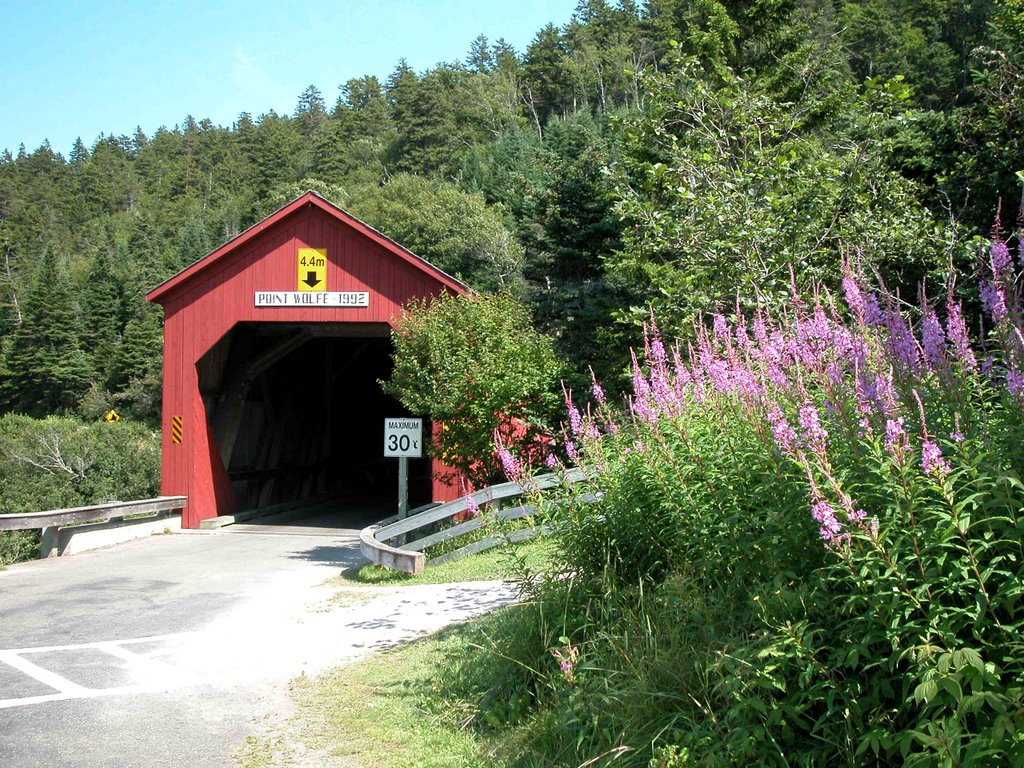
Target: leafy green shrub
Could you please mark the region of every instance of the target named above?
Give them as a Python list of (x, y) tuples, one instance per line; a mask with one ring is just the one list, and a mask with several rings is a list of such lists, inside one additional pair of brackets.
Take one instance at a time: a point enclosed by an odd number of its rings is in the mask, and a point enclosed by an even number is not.
[(39, 547), (39, 536), (37, 531), (0, 531), (0, 568), (14, 563), (26, 561), (38, 557)]
[(577, 649), (571, 680), (560, 669), (546, 672), (548, 682), (562, 680), (565, 694), (548, 697), (537, 743), (559, 743), (552, 764), (571, 765), (612, 753), (622, 765), (833, 765), (1006, 766), (1024, 763), (1024, 617), (1019, 608), (1024, 594), (1024, 445), (1024, 308), (1007, 242), (995, 240), (981, 294), (990, 329), (984, 349), (969, 341), (960, 304), (948, 298), (941, 322), (936, 307), (924, 302), (913, 326), (891, 297), (872, 295), (847, 264), (844, 285), (849, 309), (842, 314), (829, 296), (791, 297), (789, 314), (776, 321), (759, 311), (753, 318), (715, 316), (709, 327), (697, 325), (690, 351), (669, 350), (650, 326), (643, 366), (634, 360), (629, 413), (621, 419), (599, 400), (595, 415), (584, 417), (570, 405), (566, 451), (601, 470), (588, 492), (598, 498), (559, 504), (552, 513), (558, 539), (556, 573), (534, 588), (537, 601), (564, 607), (565, 647)]
[(509, 295), (463, 295), (410, 304), (392, 334), (394, 367), (390, 380), (383, 383), (385, 391), (397, 398), (409, 411), (443, 424), (434, 437), (434, 449), (447, 465), (457, 469), (476, 484), (484, 485), (501, 474), (494, 450), (495, 432), (500, 431), (504, 440), (523, 446), (531, 445), (544, 430), (557, 403), (556, 392), (559, 368), (550, 339), (531, 329), (528, 311)]
[[(102, 422), (84, 423), (73, 418), (53, 417), (39, 420), (16, 414), (0, 416), (0, 514), (31, 512), (91, 505), (112, 501), (151, 498), (159, 493), (160, 453), (160, 435), (143, 425), (126, 421), (110, 424)], [(0, 558), (9, 562), (34, 557), (37, 550), (35, 533), (8, 535), (0, 543)]]

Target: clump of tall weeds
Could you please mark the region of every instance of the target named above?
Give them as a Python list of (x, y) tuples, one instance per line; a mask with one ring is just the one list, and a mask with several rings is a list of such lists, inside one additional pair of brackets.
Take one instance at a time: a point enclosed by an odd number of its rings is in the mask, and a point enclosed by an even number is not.
[(972, 338), (953, 290), (936, 302), (922, 296), (914, 308), (869, 285), (852, 262), (844, 265), (843, 296), (794, 293), (786, 315), (715, 314), (697, 327), (688, 347), (666, 344), (651, 320), (643, 353), (633, 359), (632, 391), (625, 409), (612, 408), (595, 382), (592, 405), (582, 412), (570, 400), (564, 449), (569, 459), (598, 470), (594, 482), (550, 505), (558, 552), (552, 574), (528, 588), (533, 601), (560, 608), (559, 638), (547, 634), (548, 656), (536, 671), (551, 694), (537, 697), (534, 744), (545, 744), (550, 764), (683, 765), (858, 765), (983, 766), (1024, 764), (1024, 480), (1024, 317), (1017, 265), (1021, 250), (997, 232), (985, 254), (986, 268), (980, 291), (984, 332)]

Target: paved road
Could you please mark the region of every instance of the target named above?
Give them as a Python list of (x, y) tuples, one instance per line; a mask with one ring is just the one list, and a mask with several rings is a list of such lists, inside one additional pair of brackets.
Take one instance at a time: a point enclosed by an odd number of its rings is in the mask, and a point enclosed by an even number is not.
[(158, 536), (91, 553), (16, 566), (0, 572), (0, 765), (4, 768), (169, 766), (226, 767), (246, 735), (257, 732), (260, 719), (286, 706), (286, 681), (463, 619), (511, 600), (510, 590), (494, 583), (347, 590), (324, 583), (343, 568), (361, 561), (355, 530), (323, 528), (302, 520), (285, 526), (239, 526), (235, 531)]

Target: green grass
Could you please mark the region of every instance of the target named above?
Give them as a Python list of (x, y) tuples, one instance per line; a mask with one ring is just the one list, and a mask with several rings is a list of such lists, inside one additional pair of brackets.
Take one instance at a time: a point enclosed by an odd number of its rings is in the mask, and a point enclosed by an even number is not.
[(340, 585), (385, 586), (449, 583), (463, 581), (497, 580), (509, 578), (522, 572), (516, 570), (522, 562), (531, 574), (544, 569), (550, 558), (550, 539), (535, 539), (512, 547), (501, 547), (435, 566), (428, 566), (422, 575), (417, 576), (371, 564), (352, 567), (343, 571), (333, 583)]
[(374, 655), (359, 664), (342, 668), (314, 679), (301, 678), (293, 684), (292, 695), (298, 707), (297, 734), (307, 748), (337, 760), (343, 765), (357, 765), (361, 768), (481, 768), (496, 765), (487, 743), (471, 731), (460, 727), (457, 705), (439, 711), (437, 705), (437, 675), (451, 655), (460, 653), (477, 633), (471, 625), (460, 625), (421, 640)]

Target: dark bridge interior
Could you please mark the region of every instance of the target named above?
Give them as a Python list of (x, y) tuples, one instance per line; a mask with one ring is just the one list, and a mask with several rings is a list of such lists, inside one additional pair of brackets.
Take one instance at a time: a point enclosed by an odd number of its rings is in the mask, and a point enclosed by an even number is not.
[[(397, 401), (383, 393), (378, 382), (391, 375), (391, 345), (388, 326), (381, 324), (337, 323), (245, 323), (234, 326), (197, 364), (199, 384), (211, 430), (237, 497), (239, 510), (262, 509), (317, 499), (337, 499), (339, 507), (365, 511), (369, 507), (390, 509), (397, 498), (398, 459), (383, 457), (384, 418), (409, 414)], [(429, 503), (431, 495), (430, 460), (410, 460), (409, 507)]]

